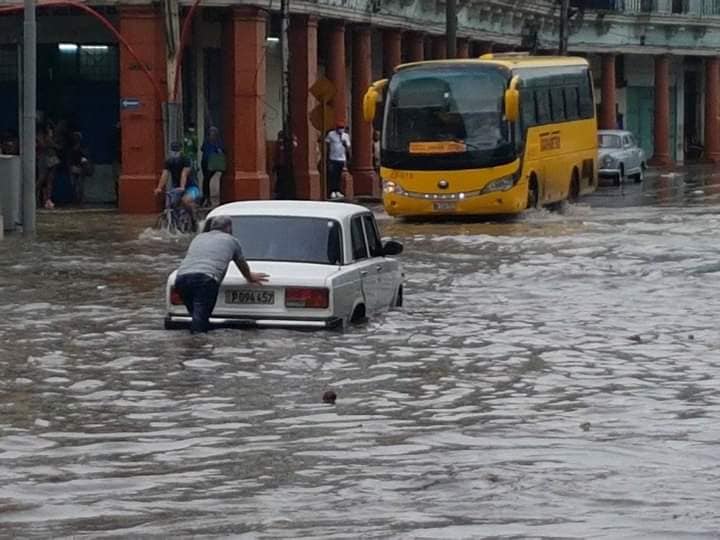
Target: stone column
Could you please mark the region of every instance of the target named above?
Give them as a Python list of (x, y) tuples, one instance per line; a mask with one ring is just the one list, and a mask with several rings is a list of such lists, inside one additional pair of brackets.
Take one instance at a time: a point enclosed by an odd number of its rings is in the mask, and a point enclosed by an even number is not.
[(161, 88), (162, 96), (158, 96), (154, 86), (144, 71), (138, 68), (137, 61), (124, 47), (120, 47), (120, 94), (122, 98), (138, 99), (139, 107), (120, 111), (122, 166), (119, 182), (119, 210), (125, 213), (155, 213), (162, 209), (165, 201), (160, 197), (153, 198), (153, 192), (161, 173), (165, 157), (161, 99), (167, 99), (166, 74), (166, 55), (162, 15), (159, 10), (149, 5), (137, 6), (122, 6), (119, 10), (119, 30), (147, 67)]
[(459, 38), (457, 45), (457, 58), (469, 58), (470, 54), (469, 53), (469, 45), (470, 45), (468, 40), (464, 38)]
[(309, 121), (309, 114), (318, 102), (310, 95), (309, 88), (317, 80), (317, 35), (318, 23), (316, 17), (305, 15), (294, 15), (291, 19), (289, 36), (290, 58), (290, 105), (292, 117), (292, 130), (298, 141), (298, 147), (293, 150), (293, 168), (296, 196), (300, 199), (320, 200), (325, 198), (321, 192), (318, 168), (318, 144), (319, 132), (313, 128)]
[(227, 156), (227, 169), (221, 181), (221, 202), (249, 199), (270, 199), (270, 183), (266, 168), (265, 95), (266, 91), (265, 46), (267, 20), (265, 12), (252, 6), (238, 6), (231, 9), (223, 25), (223, 44), (226, 55), (223, 100), (223, 139)]
[(601, 75), (602, 93), (602, 98), (599, 125), (600, 129), (617, 129), (616, 110), (616, 83), (615, 54), (610, 53), (601, 55), (602, 59), (602, 71)]
[(432, 38), (432, 60), (441, 60), (447, 58), (447, 44), (445, 36), (438, 36)]
[(352, 155), (351, 169), (354, 181), (354, 191), (356, 195), (364, 196), (379, 197), (379, 188), (372, 162), (372, 125), (363, 119), (363, 101), (364, 93), (371, 83), (372, 69), (371, 28), (365, 25), (361, 25), (354, 28), (353, 33), (353, 47), (352, 70), (353, 77), (352, 86)]
[(415, 32), (407, 34), (407, 58), (408, 62), (416, 62), (424, 60), (424, 38), (423, 34)]
[(334, 83), (336, 89), (336, 93), (332, 103), (335, 113), (335, 117), (336, 123), (342, 123), (347, 125), (347, 100), (346, 61), (345, 38), (345, 24), (341, 21), (334, 21), (329, 28), (328, 42), (329, 46), (328, 54), (327, 75), (328, 79)]
[(670, 149), (670, 96), (669, 55), (661, 55), (655, 57), (655, 70), (654, 91), (655, 95), (654, 104), (655, 108), (654, 119), (654, 154), (651, 160), (652, 164), (659, 166), (666, 166), (671, 164)]
[(402, 35), (399, 30), (391, 29), (383, 30), (383, 76), (387, 78), (392, 75), (395, 67), (402, 63)]
[(705, 125), (704, 129), (705, 133), (705, 156), (707, 161), (714, 163), (720, 162), (720, 124), (719, 120), (720, 114), (720, 58), (716, 56), (708, 57), (705, 61)]

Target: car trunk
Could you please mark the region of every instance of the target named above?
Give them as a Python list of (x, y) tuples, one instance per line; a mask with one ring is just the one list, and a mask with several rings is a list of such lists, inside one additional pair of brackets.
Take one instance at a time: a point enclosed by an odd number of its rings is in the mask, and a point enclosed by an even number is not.
[(264, 261), (248, 261), (251, 271), (266, 273), (269, 277), (267, 282), (262, 285), (249, 285), (234, 264), (231, 264), (219, 291), (217, 303), (214, 312), (214, 316), (227, 316), (311, 318), (328, 317), (332, 312), (332, 296), (323, 292), (329, 286), (329, 278), (339, 271), (339, 267), (330, 265), (293, 263)]

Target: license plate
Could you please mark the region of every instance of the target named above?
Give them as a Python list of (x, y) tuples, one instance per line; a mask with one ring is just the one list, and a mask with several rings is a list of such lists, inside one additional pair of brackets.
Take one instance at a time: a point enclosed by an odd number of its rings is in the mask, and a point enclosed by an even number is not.
[(451, 201), (443, 201), (439, 202), (433, 202), (433, 211), (455, 211), (456, 207), (456, 203)]
[(234, 289), (225, 291), (225, 304), (241, 304), (245, 305), (252, 304), (258, 304), (263, 305), (274, 304), (274, 291), (263, 290), (261, 289), (256, 290), (252, 289)]

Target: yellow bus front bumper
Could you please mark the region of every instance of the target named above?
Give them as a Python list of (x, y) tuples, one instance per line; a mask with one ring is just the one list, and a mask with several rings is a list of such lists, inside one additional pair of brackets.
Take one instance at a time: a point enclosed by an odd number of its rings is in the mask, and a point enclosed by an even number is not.
[(438, 194), (423, 194), (422, 198), (415, 193), (411, 196), (395, 193), (383, 193), (383, 201), (386, 212), (392, 216), (426, 216), (435, 215), (439, 216), (458, 215), (492, 215), (515, 214), (523, 212), (527, 208), (528, 194), (527, 182), (522, 180), (507, 191), (492, 192), (486, 194), (452, 200), (441, 199)]

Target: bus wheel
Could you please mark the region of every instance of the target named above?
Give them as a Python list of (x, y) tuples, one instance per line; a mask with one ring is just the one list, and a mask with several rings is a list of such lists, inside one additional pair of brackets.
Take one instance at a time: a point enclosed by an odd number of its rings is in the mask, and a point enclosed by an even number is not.
[(534, 209), (538, 207), (539, 199), (539, 195), (537, 179), (533, 174), (530, 179), (528, 191), (527, 209)]
[(574, 170), (573, 172), (571, 181), (569, 189), (568, 198), (569, 201), (575, 203), (579, 198), (580, 193), (579, 176), (577, 170)]

